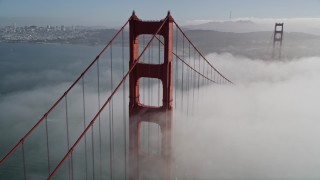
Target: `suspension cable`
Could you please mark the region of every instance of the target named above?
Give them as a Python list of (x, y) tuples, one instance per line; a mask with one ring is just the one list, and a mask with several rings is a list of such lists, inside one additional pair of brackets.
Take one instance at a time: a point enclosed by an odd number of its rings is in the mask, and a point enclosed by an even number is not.
[(52, 172), (48, 178), (49, 179), (51, 179), (57, 172), (59, 168), (60, 168), (67, 158), (85, 135), (86, 133), (89, 129), (93, 125), (95, 121), (98, 117), (99, 115), (110, 102), (112, 98), (124, 82), (129, 75), (133, 70), (138, 63), (141, 57), (144, 53), (145, 52), (147, 47), (149, 47), (151, 43), (162, 28), (165, 23), (168, 19), (167, 16), (159, 28), (155, 33), (151, 39), (146, 47), (139, 56), (134, 62), (132, 66), (113, 91), (109, 97), (106, 102), (105, 102), (86, 128), (81, 134), (75, 142), (70, 149), (65, 155), (60, 162)]
[(201, 56), (211, 67), (212, 68), (221, 76), (230, 83), (233, 84), (233, 82), (232, 82), (218, 71), (204, 56), (192, 42), (186, 35), (182, 30), (178, 24), (174, 21), (174, 23), (176, 26), (187, 40), (190, 42), (188, 43), (192, 43), (191, 44), (197, 51)]
[(96, 57), (90, 64), (81, 74), (71, 85), (65, 92), (51, 107), (43, 116), (20, 140), (0, 161), (0, 165), (14, 152), (15, 152), (18, 147), (24, 142), (26, 138), (28, 138), (33, 131), (42, 123), (47, 116), (61, 101), (71, 90), (78, 82), (88, 71), (91, 67), (100, 57), (115, 39), (120, 33), (120, 32), (124, 30), (125, 26), (128, 24), (131, 19), (131, 16), (127, 21), (118, 31), (115, 35), (109, 42), (100, 52)]
[[(217, 82), (209, 78), (202, 74), (197, 70), (187, 63), (184, 61), (186, 60), (184, 60), (174, 52), (172, 52), (174, 56), (184, 64), (194, 71), (194, 72), (198, 74), (204, 78), (210, 81), (210, 82), (217, 83)], [(165, 45), (164, 44), (161, 40), (156, 37), (161, 43), (161, 44)]]

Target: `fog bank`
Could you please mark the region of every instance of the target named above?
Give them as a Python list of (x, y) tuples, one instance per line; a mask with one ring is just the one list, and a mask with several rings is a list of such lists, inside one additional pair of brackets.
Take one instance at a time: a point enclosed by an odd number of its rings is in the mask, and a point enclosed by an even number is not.
[(195, 108), (196, 113), (193, 117), (177, 119), (175, 142), (176, 171), (178, 177), (192, 179), (311, 179), (320, 177), (320, 144), (319, 140), (320, 132), (320, 114), (318, 109), (320, 96), (320, 57), (312, 57), (296, 59), (289, 62), (267, 62), (259, 60), (253, 60), (243, 57), (237, 57), (230, 54), (210, 54), (208, 59), (214, 59), (214, 64), (225, 74), (237, 84), (233, 86), (212, 86), (201, 90), (201, 96)]

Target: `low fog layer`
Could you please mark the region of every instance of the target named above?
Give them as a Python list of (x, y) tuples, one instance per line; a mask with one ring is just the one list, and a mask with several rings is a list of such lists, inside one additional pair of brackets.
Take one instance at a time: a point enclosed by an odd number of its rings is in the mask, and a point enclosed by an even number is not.
[[(320, 143), (317, 139), (320, 135), (320, 114), (318, 109), (320, 96), (320, 57), (309, 57), (294, 59), (287, 61), (267, 61), (226, 54), (209, 54), (208, 57), (217, 68), (237, 85), (221, 86), (214, 85), (200, 90), (200, 98), (195, 105), (193, 116), (186, 118), (177, 110), (174, 125), (174, 170), (176, 179), (311, 179), (320, 177)], [(0, 115), (1, 121), (0, 132), (4, 135), (0, 136), (0, 158), (4, 155), (35, 122), (39, 119), (48, 108), (64, 91), (69, 84), (66, 79), (75, 79), (68, 73), (63, 74), (67, 78), (50, 77), (48, 71), (35, 70), (40, 78), (32, 77), (34, 84), (31, 88), (19, 88), (15, 91), (8, 91), (0, 95)], [(12, 79), (22, 83), (30, 73), (21, 72), (21, 75), (3, 79), (2, 86), (13, 84)], [(89, 63), (83, 62), (65, 61), (68, 67), (81, 67)], [(65, 70), (70, 68), (50, 67), (55, 70)], [(54, 79), (48, 83), (43, 83), (42, 78), (49, 80)], [(49, 125), (54, 124), (54, 119), (49, 119)], [(71, 68), (71, 74), (77, 74), (75, 69)], [(80, 87), (75, 93), (81, 95)], [(122, 126), (122, 119), (120, 119), (118, 126)], [(91, 93), (85, 97), (90, 98)], [(76, 105), (81, 107), (81, 102)], [(29, 155), (28, 163), (31, 159)]]
[(230, 54), (210, 54), (208, 59), (213, 59), (217, 67), (235, 82), (236, 86), (214, 86), (202, 89), (199, 102), (195, 108), (196, 116), (187, 118), (178, 113), (180, 118), (176, 120), (175, 147), (176, 175), (182, 179), (186, 178), (203, 179), (311, 179), (320, 177), (320, 144), (319, 140), (320, 124), (319, 102), (320, 96), (320, 57), (314, 57), (295, 59), (289, 62), (268, 62), (241, 57), (237, 57)]

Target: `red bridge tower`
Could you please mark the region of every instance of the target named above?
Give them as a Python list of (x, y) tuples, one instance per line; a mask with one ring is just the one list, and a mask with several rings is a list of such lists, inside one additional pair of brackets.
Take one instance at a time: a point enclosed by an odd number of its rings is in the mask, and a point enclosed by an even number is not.
[(275, 23), (274, 35), (273, 42), (272, 58), (275, 59), (273, 58), (278, 58), (279, 61), (281, 58), (283, 38), (283, 33), (284, 23)]
[[(158, 34), (164, 37), (164, 60), (163, 64), (155, 64), (137, 63), (129, 77), (130, 90), (129, 115), (129, 179), (140, 179), (151, 174), (161, 179), (171, 179), (171, 168), (172, 132), (172, 119), (173, 79), (172, 75), (173, 65), (172, 61), (173, 35), (173, 23), (174, 21), (169, 12), (167, 16), (164, 20), (156, 21), (142, 21), (133, 12), (132, 17), (129, 23), (130, 25), (130, 64), (130, 69), (137, 60), (139, 56), (139, 36), (145, 34), (154, 35), (164, 22), (164, 24)], [(163, 103), (161, 107), (147, 106), (141, 103), (139, 97), (140, 97), (139, 90), (140, 86), (139, 79), (142, 78), (155, 78), (161, 80), (163, 89)], [(149, 154), (140, 148), (140, 128), (142, 122), (151, 123), (155, 123), (160, 126), (161, 134), (161, 149), (159, 154)]]

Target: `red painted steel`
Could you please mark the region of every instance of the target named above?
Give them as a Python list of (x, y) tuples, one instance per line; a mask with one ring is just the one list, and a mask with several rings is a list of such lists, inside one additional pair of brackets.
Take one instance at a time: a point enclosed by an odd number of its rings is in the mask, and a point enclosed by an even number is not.
[(159, 32), (162, 27), (163, 27), (164, 23), (162, 23), (158, 30), (155, 33), (145, 48), (139, 56), (138, 56), (136, 61), (132, 65), (124, 76), (120, 82), (113, 91), (107, 100), (102, 106), (95, 116), (94, 117), (90, 122), (89, 124), (82, 133), (79, 137), (66, 154), (56, 167), (52, 172), (48, 178), (49, 179), (50, 179), (56, 174), (59, 169), (71, 154), (76, 147), (85, 135), (87, 132), (93, 125), (100, 115), (107, 105), (109, 104), (113, 97), (119, 89), (123, 84), (130, 74), (131, 74), (138, 63), (140, 59), (155, 37)]
[[(172, 50), (172, 54), (179, 60), (188, 67), (196, 73), (207, 80), (213, 83), (217, 83), (217, 82), (206, 76), (202, 74), (186, 62), (184, 61), (186, 60), (184, 60), (174, 52)], [(164, 45), (164, 43), (157, 37), (156, 37), (160, 43)]]
[[(48, 179), (52, 178), (62, 165), (72, 153), (78, 144), (93, 125), (103, 110), (110, 102), (118, 90), (129, 77), (129, 91), (130, 95), (129, 112), (129, 179), (140, 179), (147, 171), (157, 175), (161, 179), (171, 179), (172, 143), (172, 114), (173, 108), (172, 104), (173, 96), (173, 60), (172, 55), (174, 55), (187, 66), (203, 77), (213, 82), (215, 82), (199, 72), (188, 64), (176, 54), (173, 51), (173, 26), (175, 23), (177, 27), (208, 64), (228, 82), (232, 83), (215, 69), (197, 49), (174, 21), (169, 12), (165, 19), (158, 21), (142, 21), (133, 13), (130, 18), (96, 57), (93, 61), (59, 99), (53, 105), (35, 125), (31, 129), (6, 155), (0, 162), (0, 165), (19, 147), (23, 144), (26, 139), (47, 117), (52, 110), (66, 97), (69, 92), (75, 85), (86, 73), (112, 43), (119, 34), (129, 22), (130, 40), (130, 55), (129, 70), (94, 117), (89, 124), (81, 134), (49, 176)], [(140, 86), (139, 79), (143, 77), (146, 78), (155, 78), (160, 79), (163, 85), (163, 105), (158, 107), (148, 106), (141, 104), (139, 90)], [(153, 155), (143, 152), (140, 148), (140, 127), (142, 122), (154, 123), (158, 124), (161, 130), (161, 150), (159, 154)], [(161, 64), (148, 64), (139, 62), (140, 58), (150, 46), (156, 35), (161, 35), (164, 39), (164, 43), (159, 40), (164, 46), (164, 62)], [(143, 34), (149, 34), (153, 37), (139, 55), (139, 41), (138, 37)]]
[(17, 148), (21, 146), (21, 145), (32, 133), (43, 121), (56, 106), (60, 103), (62, 99), (66, 97), (66, 96), (71, 90), (78, 82), (87, 72), (100, 57), (105, 51), (113, 42), (120, 32), (124, 30), (125, 27), (128, 23), (130, 19), (121, 27), (121, 28), (109, 42), (101, 51), (91, 63), (81, 74), (74, 82), (65, 92), (52, 106), (43, 116), (32, 128), (28, 131), (14, 147), (6, 154), (4, 158), (0, 160), (0, 165), (13, 153), (15, 152)]
[[(172, 59), (173, 37), (173, 23), (174, 21), (169, 12), (167, 16), (164, 20), (156, 21), (142, 21), (133, 12), (132, 17), (129, 23), (130, 32), (130, 61), (129, 66), (132, 67), (136, 65), (129, 77), (129, 93), (130, 97), (129, 108), (129, 179), (139, 179), (144, 175), (151, 172), (162, 179), (170, 179), (171, 175), (171, 160), (172, 138), (171, 134), (172, 124), (172, 117), (173, 81), (172, 72), (173, 66)], [(162, 28), (160, 28), (159, 35), (162, 35), (164, 39), (164, 60), (163, 64), (148, 64), (138, 62), (139, 50), (139, 35), (146, 34), (157, 35), (156, 31), (162, 24), (164, 24)], [(163, 85), (163, 105), (159, 107), (146, 106), (140, 103), (139, 96), (140, 98), (139, 90), (140, 86), (139, 79), (143, 77), (146, 78), (155, 78), (160, 79)], [(161, 130), (161, 135), (162, 147), (159, 155), (153, 156), (145, 152), (140, 149), (140, 129), (142, 121), (148, 123), (152, 122), (158, 124)]]

